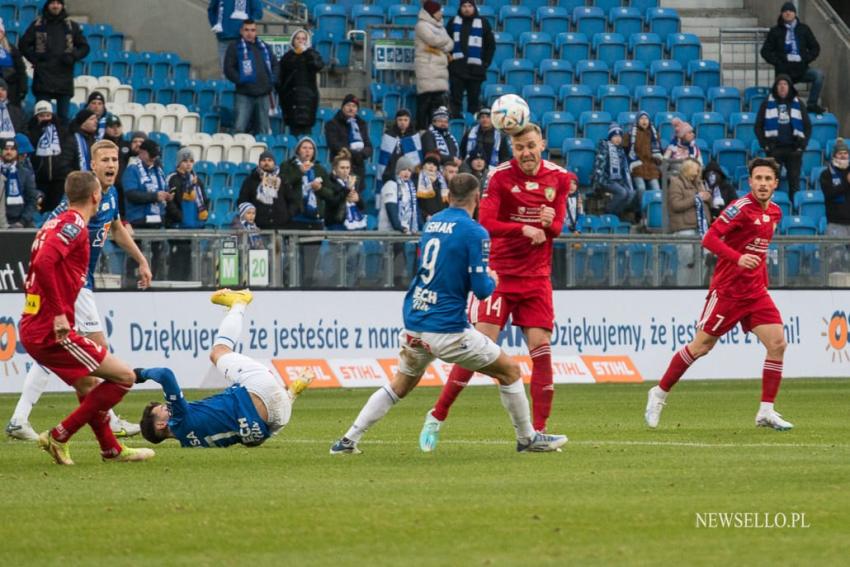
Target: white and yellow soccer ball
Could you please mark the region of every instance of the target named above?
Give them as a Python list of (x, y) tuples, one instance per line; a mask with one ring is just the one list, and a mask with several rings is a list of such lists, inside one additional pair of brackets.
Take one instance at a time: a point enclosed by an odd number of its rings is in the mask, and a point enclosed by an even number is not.
[(494, 103), (491, 109), (491, 118), (494, 126), (508, 135), (513, 135), (520, 131), (530, 123), (531, 117), (530, 109), (526, 101), (520, 96), (513, 94), (506, 94), (498, 98)]

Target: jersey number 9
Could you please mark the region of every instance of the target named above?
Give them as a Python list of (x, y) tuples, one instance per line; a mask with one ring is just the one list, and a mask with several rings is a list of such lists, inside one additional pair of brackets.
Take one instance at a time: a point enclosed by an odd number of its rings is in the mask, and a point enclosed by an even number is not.
[(434, 238), (427, 242), (422, 255), (421, 269), (420, 278), (423, 284), (428, 285), (432, 280), (435, 274), (435, 268), (440, 246), (440, 239)]

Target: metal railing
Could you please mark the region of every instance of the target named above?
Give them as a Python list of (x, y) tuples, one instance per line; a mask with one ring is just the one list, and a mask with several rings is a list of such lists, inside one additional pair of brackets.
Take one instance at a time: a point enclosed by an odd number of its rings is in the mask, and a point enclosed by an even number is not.
[[(761, 59), (760, 51), (768, 32), (770, 28), (760, 27), (752, 28), (719, 28), (719, 61), (721, 69), (721, 84), (739, 84), (743, 83), (752, 86), (763, 86), (760, 80), (760, 76), (763, 71), (766, 80), (770, 79), (773, 67)], [(744, 53), (745, 62), (743, 67), (731, 67), (730, 57)], [(746, 77), (742, 80), (737, 80), (733, 75), (733, 80), (727, 80), (726, 71), (744, 71)], [(723, 56), (726, 50), (730, 52)], [(752, 73), (752, 79), (748, 76)]]

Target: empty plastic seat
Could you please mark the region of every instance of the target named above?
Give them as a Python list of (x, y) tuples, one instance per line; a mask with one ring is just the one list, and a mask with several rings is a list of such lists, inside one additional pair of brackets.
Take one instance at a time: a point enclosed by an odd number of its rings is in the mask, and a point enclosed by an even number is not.
[(570, 20), (569, 12), (566, 8), (559, 6), (540, 6), (536, 12), (536, 18), (538, 26), (541, 32), (549, 33), (552, 37), (556, 37), (560, 33), (569, 28)]
[(666, 145), (673, 137), (674, 133), (672, 125), (672, 121), (674, 118), (678, 118), (682, 120), (687, 120), (686, 116), (677, 112), (660, 112), (654, 115), (653, 120), (662, 142), (662, 145)]
[(576, 32), (585, 34), (590, 37), (597, 33), (605, 33), (607, 23), (604, 10), (594, 6), (580, 6), (573, 9), (573, 23)]
[(633, 124), (637, 119), (638, 112), (634, 111), (627, 111), (617, 114), (617, 123), (625, 127), (628, 125)]
[(650, 65), (650, 77), (653, 81), (655, 85), (662, 86), (670, 90), (676, 86), (680, 86), (684, 84), (684, 72), (682, 67), (678, 61), (670, 60), (655, 60)]
[(669, 8), (654, 8), (646, 10), (646, 18), (647, 28), (650, 32), (658, 34), (664, 42), (668, 35), (680, 32), (680, 20), (676, 10)]
[[(801, 215), (792, 215), (788, 217), (785, 217), (781, 220), (779, 229), (780, 233), (792, 236), (813, 236), (817, 235), (817, 221), (812, 217)], [(796, 197), (802, 195), (802, 192), (795, 196), (795, 202), (797, 201)]]
[(575, 8), (586, 5), (586, 0), (557, 0), (556, 4), (567, 9), (572, 13)]
[(826, 145), (828, 141), (837, 138), (839, 125), (836, 116), (831, 113), (826, 113), (822, 114), (809, 114), (812, 128), (811, 135), (811, 139), (815, 139), (820, 143), (822, 147)]
[(553, 54), (553, 39), (548, 33), (542, 32), (525, 32), (520, 35), (520, 47), (523, 58), (532, 61), (535, 65), (539, 65), (544, 59), (551, 59)]
[(551, 86), (555, 89), (559, 90), (562, 85), (572, 84), (574, 77), (574, 71), (572, 66), (569, 61), (556, 59), (545, 59), (540, 63), (539, 72), (543, 83)]
[(516, 46), (514, 38), (512, 34), (505, 32), (494, 32), (495, 50), (493, 60), (496, 61), (501, 61), (515, 58), (516, 54)]
[(644, 62), (636, 60), (621, 60), (615, 62), (613, 68), (613, 75), (617, 83), (625, 86), (629, 88), (630, 92), (635, 93), (636, 87), (646, 85), (647, 81), (647, 68)]
[(794, 209), (799, 215), (808, 217), (812, 219), (816, 222), (825, 216), (825, 201), (823, 191), (816, 191), (810, 190), (808, 191), (798, 191), (793, 198)]
[(547, 143), (550, 148), (554, 148), (561, 149), (565, 140), (576, 136), (576, 124), (574, 116), (567, 112), (561, 112), (553, 111), (542, 114), (541, 124)]
[(337, 34), (341, 37), (345, 35), (347, 24), (346, 7), (338, 4), (325, 3), (314, 6), (314, 19), (317, 29), (330, 33)]
[(641, 11), (634, 7), (614, 7), (609, 10), (608, 20), (611, 24), (613, 32), (621, 34), (625, 37), (629, 37), (633, 34), (642, 32), (643, 28), (643, 20)]
[(388, 8), (387, 17), (390, 24), (402, 26), (415, 26), (418, 19), (419, 6), (408, 5), (395, 3)]
[(823, 164), (824, 158), (821, 144), (815, 139), (809, 139), (807, 147), (802, 154), (802, 175), (807, 176), (814, 167), (818, 167)]
[(385, 23), (385, 12), (382, 6), (375, 4), (357, 4), (352, 7), (351, 14), (355, 29), (368, 30), (370, 25), (381, 25)]
[(550, 85), (525, 85), (522, 90), (522, 97), (526, 100), (533, 115), (540, 118), (545, 112), (555, 111), (556, 101), (556, 97), (555, 90)]
[(129, 82), (132, 75), (132, 59), (134, 55), (129, 52), (123, 51), (116, 53), (110, 52), (109, 65), (109, 74), (117, 77), (124, 82)]
[(729, 171), (734, 171), (739, 166), (746, 166), (748, 149), (746, 145), (741, 140), (734, 139), (725, 139), (715, 140), (712, 147), (712, 154), (720, 166), (725, 168)]
[(635, 97), (637, 101), (637, 108), (646, 112), (653, 116), (659, 113), (666, 112), (669, 105), (668, 92), (666, 88), (658, 86), (646, 85), (648, 86), (639, 86), (635, 87)]
[(609, 67), (605, 62), (597, 60), (582, 60), (577, 63), (575, 69), (579, 82), (589, 86), (593, 89), (597, 89), (599, 86), (608, 84), (610, 77)]
[(594, 35), (592, 44), (596, 59), (604, 61), (610, 66), (615, 62), (626, 58), (626, 42), (624, 38), (621, 34), (613, 33), (600, 33)]
[(579, 117), (579, 125), (584, 137), (595, 141), (607, 138), (608, 129), (612, 121), (612, 117), (610, 113), (601, 111), (583, 112)]
[(705, 111), (705, 94), (702, 88), (693, 86), (678, 86), (671, 89), (671, 98), (675, 110), (688, 116)]
[(501, 74), (504, 81), (510, 84), (517, 85), (526, 85), (534, 83), (534, 64), (530, 61), (526, 59), (513, 59), (503, 61), (501, 67)]
[(708, 97), (711, 103), (712, 111), (720, 113), (728, 120), (733, 113), (739, 113), (741, 109), (741, 97), (740, 92), (737, 88), (731, 87), (713, 87), (708, 90)]
[(564, 110), (574, 116), (578, 116), (582, 113), (593, 109), (594, 97), (593, 90), (590, 86), (573, 84), (574, 85), (563, 85), (559, 92), (559, 99), (562, 101)]
[(562, 148), (562, 154), (564, 157), (566, 167), (578, 176), (579, 184), (586, 187), (590, 185), (595, 157), (595, 145), (594, 141), (586, 138), (572, 138), (564, 141)]
[(505, 84), (488, 83), (484, 85), (483, 96), (486, 101), (488, 106), (492, 106), (495, 99), (506, 94), (519, 94), (519, 89), (513, 85)]
[(697, 60), (689, 62), (687, 67), (688, 77), (692, 85), (699, 86), (707, 91), (711, 88), (720, 86), (721, 80), (721, 72), (719, 62), (711, 60)]
[(768, 97), (770, 90), (768, 87), (763, 87), (755, 86), (746, 88), (744, 92), (744, 102), (746, 109), (750, 112), (757, 112), (762, 102)]
[(575, 66), (579, 61), (589, 59), (590, 55), (590, 44), (586, 35), (581, 33), (566, 33), (561, 33), (556, 36), (556, 49), (560, 58), (570, 61)]
[(695, 130), (697, 138), (700, 138), (711, 144), (718, 140), (723, 140), (726, 136), (726, 130), (725, 121), (722, 115), (712, 112), (706, 112), (693, 115), (692, 120), (692, 125)]
[[(790, 217), (792, 214), (792, 205), (788, 194), (785, 192), (776, 191), (771, 199), (781, 209), (783, 218)], [(746, 193), (749, 193), (750, 189), (748, 181), (748, 178), (744, 178), (747, 179), (746, 188)]]
[[(479, 4), (477, 5), (479, 16), (488, 21), (492, 30), (497, 29), (497, 15), (496, 6), (488, 4), (486, 5)], [(451, 14), (451, 18), (457, 13), (457, 9), (450, 12), (448, 10), (445, 14)]]
[(663, 59), (663, 44), (659, 35), (654, 33), (636, 33), (629, 36), (629, 49), (632, 54), (633, 59), (642, 61), (648, 64), (653, 61)]
[(700, 60), (702, 56), (701, 42), (698, 36), (688, 33), (675, 33), (667, 36), (666, 42), (669, 58), (678, 61), (685, 68), (691, 60)]
[(519, 6), (506, 5), (501, 7), (499, 11), (499, 20), (502, 30), (512, 34), (517, 37), (524, 32), (531, 32), (533, 28), (533, 19), (531, 9), (526, 6), (519, 5)]
[(600, 109), (613, 115), (617, 115), (622, 112), (626, 112), (630, 110), (631, 106), (631, 96), (628, 87), (622, 85), (611, 84), (598, 87), (597, 98), (599, 102)]

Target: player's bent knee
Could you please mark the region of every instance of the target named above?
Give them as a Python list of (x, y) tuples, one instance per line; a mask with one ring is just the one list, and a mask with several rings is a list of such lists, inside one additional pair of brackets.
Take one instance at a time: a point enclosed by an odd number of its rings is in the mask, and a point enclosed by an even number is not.
[(481, 372), (494, 378), (502, 384), (507, 385), (514, 383), (521, 378), (521, 370), (518, 364), (506, 354), (503, 352), (496, 361), (484, 368), (480, 369)]
[(210, 352), (209, 358), (214, 365), (217, 364), (218, 359), (223, 356), (233, 351), (228, 346), (217, 344), (213, 346)]
[(99, 379), (93, 376), (86, 376), (74, 382), (73, 386), (76, 391), (79, 395), (85, 396), (100, 382)]

